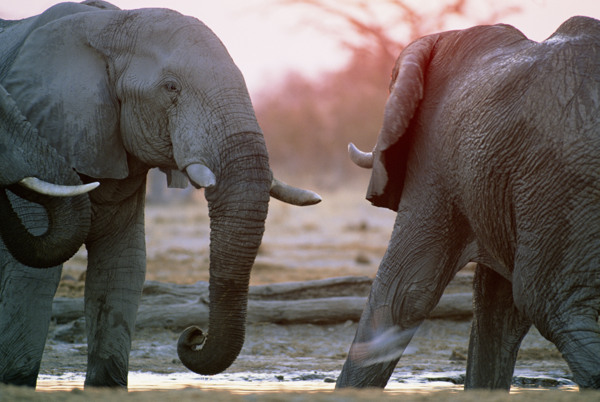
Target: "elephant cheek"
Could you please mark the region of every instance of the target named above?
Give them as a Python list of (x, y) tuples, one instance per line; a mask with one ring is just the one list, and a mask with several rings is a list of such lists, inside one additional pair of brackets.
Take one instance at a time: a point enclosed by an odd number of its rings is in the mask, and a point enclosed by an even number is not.
[(128, 153), (134, 156), (142, 162), (152, 167), (158, 166), (168, 168), (175, 169), (174, 156), (167, 116), (164, 111), (148, 112), (146, 117), (140, 116), (129, 116), (133, 113), (127, 111), (132, 108), (127, 108), (122, 111), (121, 130), (122, 145)]

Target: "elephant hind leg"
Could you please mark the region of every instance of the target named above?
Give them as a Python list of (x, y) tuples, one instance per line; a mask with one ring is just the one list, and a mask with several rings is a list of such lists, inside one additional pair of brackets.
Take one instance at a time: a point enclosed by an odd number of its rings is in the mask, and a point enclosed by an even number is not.
[(598, 320), (600, 305), (600, 274), (593, 272), (597, 267), (573, 266), (560, 271), (549, 270), (545, 276), (545, 280), (536, 282), (528, 287), (522, 277), (516, 276), (514, 281), (515, 297), (519, 291), (518, 301), (520, 309), (526, 312), (543, 336), (555, 344), (567, 362), (573, 374), (574, 379), (580, 388), (600, 389), (600, 327)]
[(456, 218), (446, 200), (442, 199), (436, 208), (429, 208), (431, 201), (423, 209), (399, 212), (392, 237), (375, 279), (345, 364), (336, 383), (336, 388), (351, 387), (361, 388), (370, 387), (385, 387), (401, 355), (420, 325), (437, 305), (447, 285), (454, 276), (470, 259), (467, 250), (470, 241), (468, 232), (452, 228), (465, 226), (461, 224), (453, 225)]
[(576, 320), (579, 322), (572, 322), (560, 330), (558, 334), (551, 335), (551, 339), (556, 345), (569, 365), (575, 380), (581, 388), (600, 389), (600, 330), (597, 320), (591, 317), (572, 317), (571, 320)]
[[(581, 304), (586, 304), (581, 300), (573, 302), (565, 298), (561, 299), (557, 298), (558, 302), (554, 308), (550, 308), (547, 314), (539, 315), (547, 319), (542, 322), (534, 321), (541, 334), (555, 344), (567, 362), (572, 372), (575, 382), (582, 388), (600, 389), (600, 326), (598, 322), (598, 308), (581, 308)], [(574, 292), (569, 295), (574, 297)]]
[(478, 264), (475, 274), (474, 283), (474, 315), (470, 337), (465, 388), (469, 389), (478, 388), (510, 390), (513, 373), (518, 351), (522, 340), (529, 330), (531, 323), (526, 317), (517, 310), (513, 300), (512, 284), (500, 275), (484, 265)]

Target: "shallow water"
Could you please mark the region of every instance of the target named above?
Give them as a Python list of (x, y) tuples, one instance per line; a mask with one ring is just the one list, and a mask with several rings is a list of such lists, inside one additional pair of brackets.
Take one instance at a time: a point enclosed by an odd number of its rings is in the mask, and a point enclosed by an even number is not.
[[(335, 381), (340, 372), (311, 372), (288, 373), (281, 375), (247, 372), (225, 373), (209, 377), (187, 372), (179, 373), (162, 374), (143, 372), (130, 372), (129, 377), (129, 392), (176, 390), (189, 388), (207, 391), (211, 390), (228, 391), (234, 394), (294, 392), (313, 392), (334, 391)], [(462, 391), (463, 385), (456, 383), (464, 373), (458, 372), (448, 372), (413, 375), (403, 375), (399, 373), (392, 376), (384, 392), (390, 394), (425, 394), (443, 391), (457, 392)], [(530, 371), (523, 371), (514, 375), (524, 386), (512, 386), (511, 393), (518, 393), (548, 390), (577, 391), (578, 387), (568, 379), (549, 377), (539, 373)], [(76, 389), (83, 389), (84, 373), (65, 373), (61, 375), (40, 375), (37, 385), (37, 392), (69, 391)]]

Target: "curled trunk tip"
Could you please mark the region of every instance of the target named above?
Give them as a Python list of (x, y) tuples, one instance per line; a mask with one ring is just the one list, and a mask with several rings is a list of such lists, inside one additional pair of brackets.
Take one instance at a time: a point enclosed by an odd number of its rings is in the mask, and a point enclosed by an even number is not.
[(191, 326), (185, 329), (181, 334), (177, 343), (177, 352), (179, 358), (186, 368), (196, 373), (203, 375), (215, 375), (224, 371), (232, 365), (238, 356), (244, 344), (245, 324), (242, 322), (234, 324), (238, 327), (231, 330), (239, 332), (230, 336), (209, 336), (209, 334), (204, 332), (197, 326)]
[[(192, 371), (202, 375), (215, 375), (227, 369), (233, 362), (237, 356), (227, 360), (208, 361), (203, 359), (201, 355), (207, 340), (207, 335), (201, 329), (196, 326), (192, 326), (185, 329), (181, 334), (178, 340), (177, 347), (177, 352), (180, 359), (185, 366)], [(197, 362), (204, 362), (208, 364), (201, 365)]]

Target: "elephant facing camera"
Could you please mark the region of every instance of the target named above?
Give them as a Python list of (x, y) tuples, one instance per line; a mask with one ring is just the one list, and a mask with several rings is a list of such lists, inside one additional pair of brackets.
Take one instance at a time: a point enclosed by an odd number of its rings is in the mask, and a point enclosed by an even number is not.
[[(182, 342), (177, 352), (184, 365), (198, 373), (217, 373), (226, 369), (236, 358), (243, 346), (249, 277), (261, 241), (271, 196), (294, 205), (314, 205), (322, 199), (314, 192), (289, 186), (273, 177), (263, 135), (257, 121), (243, 77), (220, 40), (201, 21), (167, 9), (122, 10), (102, 0), (79, 3), (60, 3), (36, 16), (17, 21), (0, 21), (0, 216), (2, 220), (0, 250), (0, 382), (35, 387), (49, 324), (53, 297), (58, 286), (63, 262), (85, 244), (88, 256), (85, 287), (85, 312), (88, 355), (85, 386), (126, 386), (131, 342), (145, 274), (146, 259), (144, 221), (147, 170), (157, 167), (167, 173), (170, 186), (204, 188), (211, 221), (210, 267), (210, 334), (203, 338), (202, 348)], [(39, 192), (39, 181), (52, 187), (33, 203), (21, 197), (27, 192)]]

